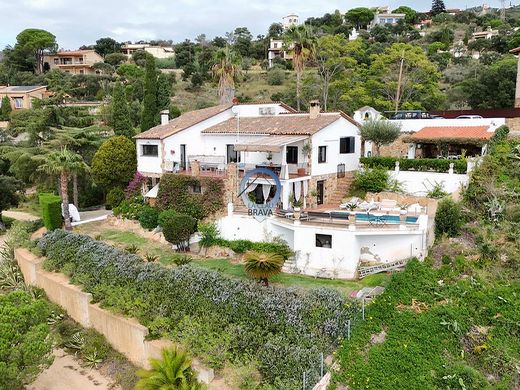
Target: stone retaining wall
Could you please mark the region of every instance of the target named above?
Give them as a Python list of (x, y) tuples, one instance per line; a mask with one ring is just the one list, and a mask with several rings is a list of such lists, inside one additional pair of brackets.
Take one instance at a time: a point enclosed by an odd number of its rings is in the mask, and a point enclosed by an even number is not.
[[(43, 289), (50, 300), (60, 306), (76, 321), (85, 327), (91, 327), (104, 335), (113, 348), (125, 355), (131, 362), (141, 367), (149, 368), (149, 357), (160, 358), (162, 348), (173, 346), (172, 341), (164, 339), (149, 341), (145, 340), (148, 334), (148, 329), (133, 318), (127, 318), (110, 312), (99, 307), (99, 305), (90, 303), (92, 298), (91, 294), (83, 292), (80, 288), (71, 284), (66, 276), (59, 273), (48, 272), (42, 269), (43, 258), (39, 258), (24, 248), (17, 248), (15, 252), (15, 257), (27, 284), (36, 286)], [(210, 384), (214, 377), (214, 371), (205, 367), (194, 358), (192, 366), (201, 382)]]

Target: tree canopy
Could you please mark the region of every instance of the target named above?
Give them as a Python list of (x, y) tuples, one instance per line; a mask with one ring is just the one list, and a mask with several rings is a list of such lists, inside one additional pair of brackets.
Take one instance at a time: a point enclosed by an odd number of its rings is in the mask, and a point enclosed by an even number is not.
[(55, 51), (58, 47), (55, 36), (51, 33), (45, 30), (30, 28), (31, 29), (26, 29), (19, 33), (16, 38), (16, 43), (12, 51), (8, 53), (8, 56), (20, 65), (24, 63), (31, 63), (36, 73), (41, 74), (44, 69), (44, 51)]
[(374, 18), (375, 13), (371, 9), (364, 7), (354, 8), (349, 10), (345, 15), (345, 19), (350, 23), (357, 29), (366, 29), (367, 27)]
[(106, 191), (114, 187), (125, 188), (128, 183), (132, 178), (137, 168), (136, 155), (136, 149), (133, 141), (124, 136), (115, 136), (105, 141), (95, 154), (92, 161), (91, 172), (94, 182)]

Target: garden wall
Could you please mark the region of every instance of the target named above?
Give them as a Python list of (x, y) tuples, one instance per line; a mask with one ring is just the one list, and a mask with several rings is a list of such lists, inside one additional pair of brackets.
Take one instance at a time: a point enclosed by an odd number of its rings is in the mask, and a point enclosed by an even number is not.
[[(61, 306), (76, 321), (85, 327), (91, 327), (104, 335), (109, 343), (118, 351), (122, 353), (133, 363), (141, 367), (149, 368), (148, 358), (153, 357), (158, 358), (162, 349), (174, 345), (171, 341), (165, 339), (149, 341), (145, 340), (148, 334), (148, 329), (133, 318), (126, 318), (115, 314), (101, 308), (96, 304), (90, 303), (92, 295), (84, 292), (79, 288), (69, 283), (69, 279), (64, 274), (48, 272), (42, 269), (43, 258), (39, 258), (24, 248), (17, 248), (15, 252), (15, 257), (27, 284), (36, 286), (43, 289), (51, 301)], [(194, 360), (193, 367), (197, 374), (199, 381), (208, 384), (214, 379), (214, 372)]]

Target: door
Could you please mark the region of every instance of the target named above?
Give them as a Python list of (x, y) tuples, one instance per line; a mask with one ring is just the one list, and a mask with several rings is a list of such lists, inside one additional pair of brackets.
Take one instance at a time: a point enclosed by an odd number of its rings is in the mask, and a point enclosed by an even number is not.
[(186, 144), (181, 144), (180, 147), (180, 169), (182, 170), (186, 170), (187, 166), (186, 155)]
[(320, 180), (322, 181), (317, 181), (317, 204), (319, 205), (323, 204), (324, 200), (324, 180)]
[(240, 154), (234, 150), (234, 145), (232, 144), (227, 144), (226, 147), (227, 154), (226, 159), (227, 159), (227, 163), (232, 163), (230, 162), (236, 163), (240, 162)]

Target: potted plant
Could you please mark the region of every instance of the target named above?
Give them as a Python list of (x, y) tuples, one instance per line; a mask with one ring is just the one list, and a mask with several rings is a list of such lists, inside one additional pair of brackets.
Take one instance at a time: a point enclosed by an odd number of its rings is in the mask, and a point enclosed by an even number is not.
[(291, 204), (293, 208), (294, 214), (294, 218), (296, 219), (300, 219), (301, 213), (301, 208), (303, 204), (302, 200), (297, 200), (293, 197), (291, 201)]
[(266, 159), (268, 160), (270, 165), (272, 165), (272, 162), (273, 156), (271, 152), (270, 151), (267, 155)]
[(356, 214), (354, 210), (357, 208), (357, 204), (350, 202), (346, 204), (346, 209), (350, 210), (349, 211), (348, 220), (349, 218), (349, 223), (355, 223)]

